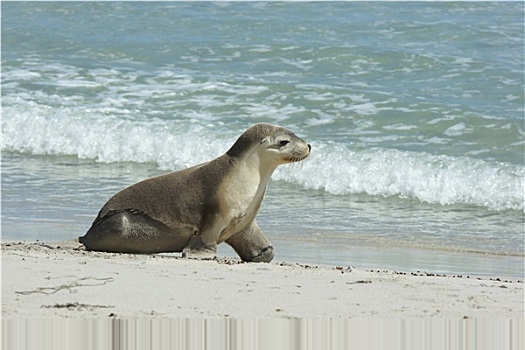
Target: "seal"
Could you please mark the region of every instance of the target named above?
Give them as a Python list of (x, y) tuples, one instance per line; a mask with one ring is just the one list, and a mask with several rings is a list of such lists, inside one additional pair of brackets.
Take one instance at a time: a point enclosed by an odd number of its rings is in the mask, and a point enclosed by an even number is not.
[(85, 235), (78, 239), (87, 250), (143, 254), (166, 252), (182, 252), (184, 257), (215, 257), (218, 243), (227, 242), (245, 262), (270, 262), (274, 256), (273, 247), (256, 223), (256, 216), (259, 210), (272, 174), (278, 165), (301, 161), (310, 155), (311, 145), (283, 127), (265, 123), (258, 123), (246, 130), (226, 153), (213, 160), (182, 170), (147, 179), (123, 189), (108, 200)]

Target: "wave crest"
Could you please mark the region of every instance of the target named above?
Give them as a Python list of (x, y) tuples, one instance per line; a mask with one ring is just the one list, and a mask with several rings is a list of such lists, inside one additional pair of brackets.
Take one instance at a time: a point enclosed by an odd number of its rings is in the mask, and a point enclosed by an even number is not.
[(275, 178), (299, 184), (309, 189), (323, 190), (338, 195), (364, 193), (375, 196), (395, 196), (417, 199), (422, 202), (444, 205), (459, 204), (475, 205), (497, 210), (524, 210), (525, 176), (525, 167), (497, 162), (490, 163), (482, 160), (465, 157), (453, 157), (441, 155), (433, 155), (422, 152), (412, 152), (381, 148), (355, 150), (348, 146), (334, 143), (314, 144), (311, 158), (305, 162), (300, 172), (278, 171)]
[[(328, 142), (313, 142), (313, 154), (301, 164), (302, 171), (288, 171), (286, 167), (280, 168), (274, 175), (274, 179), (298, 184), (307, 189), (323, 190), (334, 195), (365, 193), (374, 196), (398, 196), (441, 205), (460, 204), (475, 205), (497, 210), (524, 210), (525, 176), (525, 167), (502, 162), (488, 162), (467, 157), (454, 157), (382, 148), (360, 149), (348, 145)], [(227, 130), (224, 126), (220, 126), (189, 121), (159, 120), (135, 120), (66, 108), (51, 109), (45, 106), (33, 105), (30, 109), (17, 107), (16, 103), (11, 103), (3, 109), (2, 132), (2, 150), (45, 155), (71, 155), (103, 162), (155, 162), (163, 169), (179, 169), (209, 160), (225, 152), (241, 131)]]

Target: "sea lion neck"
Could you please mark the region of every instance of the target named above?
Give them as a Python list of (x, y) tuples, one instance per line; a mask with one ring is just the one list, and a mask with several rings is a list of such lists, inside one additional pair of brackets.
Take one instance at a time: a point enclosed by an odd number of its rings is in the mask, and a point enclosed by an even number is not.
[(252, 142), (252, 141), (245, 137), (245, 134), (242, 134), (233, 145), (226, 153), (228, 156), (236, 158), (241, 158), (244, 153), (246, 153), (247, 150), (251, 148), (250, 146)]
[(277, 167), (278, 163), (263, 160), (258, 152), (257, 145), (252, 145), (247, 149), (243, 150), (243, 152), (233, 156), (229, 151), (224, 156), (229, 159), (230, 171), (236, 173), (240, 172), (245, 174), (245, 176), (255, 177), (259, 179), (259, 181), (267, 183), (269, 179)]

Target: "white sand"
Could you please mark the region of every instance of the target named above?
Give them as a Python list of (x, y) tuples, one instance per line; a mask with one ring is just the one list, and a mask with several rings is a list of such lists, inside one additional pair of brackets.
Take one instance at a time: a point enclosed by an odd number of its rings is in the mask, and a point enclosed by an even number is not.
[(96, 317), (201, 318), (315, 318), (319, 317), (340, 318), (417, 318), (434, 316), (448, 318), (524, 318), (524, 285), (522, 280), (496, 280), (497, 276), (490, 278), (415, 275), (390, 271), (372, 272), (341, 267), (321, 266), (278, 262), (269, 264), (241, 263), (237, 259), (221, 258), (216, 261), (206, 261), (182, 259), (176, 254), (152, 256), (102, 253), (75, 250), (79, 244), (61, 242), (52, 244), (26, 243), (2, 243), (2, 314), (3, 318), (68, 317), (75, 318)]

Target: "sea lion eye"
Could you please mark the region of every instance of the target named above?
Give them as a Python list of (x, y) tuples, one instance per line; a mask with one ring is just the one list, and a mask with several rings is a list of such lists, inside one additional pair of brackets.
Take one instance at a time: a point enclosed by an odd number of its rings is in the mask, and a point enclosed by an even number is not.
[(282, 147), (286, 146), (289, 142), (288, 140), (283, 140), (281, 141), (280, 142), (280, 146)]

